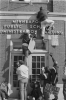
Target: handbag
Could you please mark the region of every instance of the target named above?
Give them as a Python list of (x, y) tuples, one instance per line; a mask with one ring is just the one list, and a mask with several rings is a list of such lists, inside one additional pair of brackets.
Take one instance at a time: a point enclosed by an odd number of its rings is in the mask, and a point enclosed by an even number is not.
[(28, 48), (31, 53), (33, 52), (35, 46), (35, 42), (32, 38), (29, 43)]

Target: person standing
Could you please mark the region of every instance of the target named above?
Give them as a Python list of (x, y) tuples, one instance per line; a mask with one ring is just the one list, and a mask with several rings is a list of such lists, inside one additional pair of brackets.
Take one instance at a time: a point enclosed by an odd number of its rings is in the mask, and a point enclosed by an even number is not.
[(57, 61), (55, 61), (55, 60), (52, 55), (52, 54), (49, 55), (52, 57), (53, 65), (51, 69), (50, 68), (51, 76), (51, 81), (52, 85), (56, 86), (56, 85), (58, 81), (58, 68)]
[(47, 75), (48, 77), (47, 73), (48, 74), (45, 67), (42, 67), (42, 71), (40, 75), (40, 79), (41, 87), (43, 87), (43, 96), (45, 100), (49, 100), (49, 92), (48, 94), (45, 90), (45, 87), (48, 81), (48, 79)]
[(19, 85), (20, 89), (20, 99), (22, 100), (26, 100), (27, 96), (27, 90), (28, 78), (28, 68), (24, 63), (23, 61), (19, 60), (17, 63), (17, 65), (18, 67), (16, 72), (18, 76)]
[(44, 93), (45, 84), (46, 86), (47, 76), (45, 72), (45, 67), (42, 67), (41, 71), (40, 78), (41, 87), (43, 87), (43, 91)]
[[(56, 85), (58, 81), (58, 69), (57, 60), (56, 62), (52, 55), (51, 53), (50, 55), (52, 58), (53, 63), (53, 67), (50, 69), (51, 75), (51, 83), (53, 86), (57, 86)], [(56, 94), (55, 97), (53, 100), (57, 100), (58, 98), (58, 96)]]

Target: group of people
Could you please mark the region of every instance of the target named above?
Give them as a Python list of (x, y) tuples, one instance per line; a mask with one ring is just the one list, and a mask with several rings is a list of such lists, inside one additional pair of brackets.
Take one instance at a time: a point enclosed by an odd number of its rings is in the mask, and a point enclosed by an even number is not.
[[(24, 56), (24, 62), (22, 61), (18, 61), (17, 63), (18, 67), (17, 70), (16, 74), (17, 72), (20, 88), (20, 96), (21, 100), (27, 99), (27, 85), (29, 76), (28, 73), (28, 69), (27, 64), (28, 66), (27, 61), (28, 63), (27, 59), (28, 61), (28, 55), (32, 53), (34, 48), (35, 48), (35, 43), (36, 33), (35, 35), (31, 35), (29, 30), (27, 28), (26, 32), (22, 35), (22, 48)], [(51, 53), (50, 55), (52, 58), (54, 64), (52, 68), (49, 70), (46, 68), (42, 67), (42, 73), (40, 75), (40, 83), (42, 87), (43, 85), (43, 92), (45, 100), (49, 100), (47, 99), (48, 95), (47, 93), (47, 96), (44, 90), (47, 83), (52, 84), (54, 86), (55, 86), (58, 80), (58, 76), (57, 78), (58, 74), (57, 71), (56, 67), (57, 69), (57, 64), (52, 55)], [(48, 19), (48, 12), (46, 11), (41, 7), (40, 6), (40, 10), (37, 14), (36, 18), (41, 25), (41, 32), (42, 30), (41, 34), (42, 40), (44, 43), (45, 31), (46, 27), (47, 27), (47, 31), (48, 30), (50, 26), (51, 30), (53, 30), (53, 26), (54, 22), (53, 20)], [(36, 84), (35, 84), (32, 86), (33, 90), (36, 89), (34, 90), (36, 91), (32, 91), (31, 94), (33, 98), (33, 94), (35, 95), (37, 88), (35, 89), (36, 88), (34, 87), (38, 85)], [(57, 100), (57, 98), (56, 96), (54, 100)], [(38, 93), (42, 95), (42, 93), (40, 92)], [(40, 90), (39, 88), (38, 92)], [(38, 94), (37, 97), (38, 99)]]
[[(24, 100), (29, 99), (29, 96), (32, 96), (32, 98), (37, 100), (40, 99), (41, 100), (43, 95), (45, 100), (49, 100), (49, 94), (44, 91), (45, 89), (46, 84), (49, 83), (47, 84), (52, 84), (53, 86), (57, 86), (56, 85), (58, 81), (58, 74), (57, 67), (58, 69), (57, 63), (53, 57), (51, 53), (50, 55), (52, 57), (53, 63), (53, 67), (50, 69), (49, 69), (46, 67), (47, 68), (43, 67), (42, 66), (42, 70), (40, 74), (40, 83), (36, 81), (34, 83), (30, 83), (30, 85), (32, 89), (31, 93), (27, 96), (27, 86), (29, 77), (28, 73), (29, 69), (28, 68), (23, 61), (19, 60), (17, 63), (18, 67), (17, 70), (16, 74), (17, 72), (18, 78), (20, 89), (20, 96), (21, 100), (22, 100), (26, 99)], [(53, 100), (57, 100), (58, 98), (56, 95)], [(41, 92), (41, 88), (39, 87), (43, 87), (43, 93)]]
[[(45, 100), (49, 100), (49, 93), (45, 92), (46, 83), (47, 84), (51, 84), (52, 86), (56, 86), (56, 85), (58, 81), (58, 67), (57, 63), (54, 59), (52, 55), (50, 53), (51, 58), (52, 56), (53, 63), (53, 67), (49, 69), (46, 67), (47, 68), (43, 67), (42, 68), (42, 73), (40, 75), (40, 79), (41, 85), (43, 88), (43, 92)], [(57, 100), (58, 98), (58, 96), (56, 94), (53, 100)]]
[[(35, 47), (35, 39), (37, 38), (37, 34), (36, 33), (34, 34), (30, 34), (30, 30), (27, 29), (26, 31), (22, 36), (22, 47), (24, 56), (24, 60), (27, 66), (27, 64), (28, 60), (27, 62), (28, 56), (31, 52), (32, 53)], [(41, 7), (40, 8), (40, 12), (39, 10), (36, 17), (36, 21), (37, 19), (38, 21), (41, 25), (41, 31), (40, 35), (41, 33), (42, 42), (44, 45), (45, 31), (49, 32), (48, 31), (50, 27), (51, 28), (51, 32), (52, 32), (54, 27), (53, 24), (54, 26), (54, 21), (49, 19), (48, 18), (48, 12)]]

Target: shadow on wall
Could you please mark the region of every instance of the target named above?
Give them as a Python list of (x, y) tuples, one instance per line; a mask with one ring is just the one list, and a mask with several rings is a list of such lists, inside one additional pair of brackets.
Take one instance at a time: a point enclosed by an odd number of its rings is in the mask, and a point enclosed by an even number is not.
[(3, 67), (2, 71), (4, 72), (2, 77), (4, 78), (4, 81), (8, 83), (9, 77), (9, 64), (10, 52), (10, 47), (9, 45), (7, 49), (6, 50), (6, 54), (7, 52), (6, 57), (7, 55), (6, 60)]

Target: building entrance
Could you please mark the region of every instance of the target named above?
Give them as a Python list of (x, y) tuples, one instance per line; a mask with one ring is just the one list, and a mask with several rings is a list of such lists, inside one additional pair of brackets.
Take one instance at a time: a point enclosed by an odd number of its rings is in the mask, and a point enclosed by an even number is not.
[[(32, 81), (38, 80), (39, 82), (40, 78), (41, 68), (42, 66), (46, 67), (47, 65), (48, 60), (47, 59), (48, 53), (43, 51), (44, 52), (38, 52), (40, 53), (36, 52), (32, 53), (34, 54), (29, 55), (28, 59), (28, 63), (27, 64), (29, 65), (27, 65), (29, 68), (29, 77), (30, 79), (30, 76)], [(18, 98), (19, 86), (17, 74), (16, 75), (17, 64), (16, 64), (18, 60), (24, 60), (24, 55), (20, 52), (15, 51), (15, 53), (12, 53), (12, 63), (11, 74), (11, 78), (10, 76), (11, 80), (10, 78), (13, 92), (12, 97), (14, 98)], [(30, 91), (29, 89), (28, 92)], [(37, 49), (37, 51), (38, 51), (38, 50)]]

